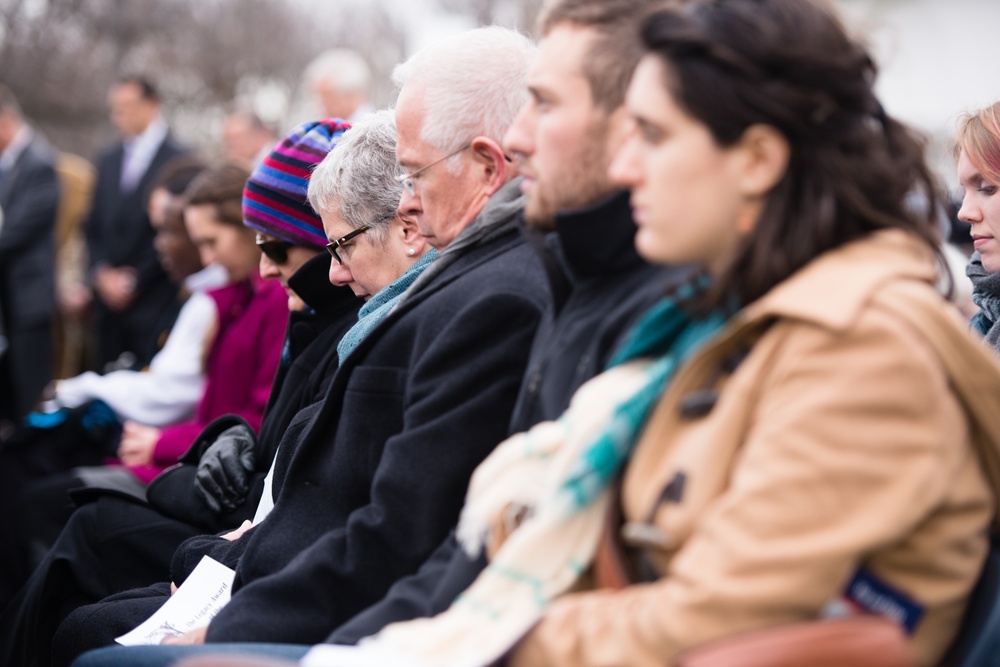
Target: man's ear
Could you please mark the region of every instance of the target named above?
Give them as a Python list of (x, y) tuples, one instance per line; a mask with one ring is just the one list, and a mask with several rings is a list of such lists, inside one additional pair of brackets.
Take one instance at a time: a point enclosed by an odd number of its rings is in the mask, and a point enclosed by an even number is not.
[(420, 253), (423, 249), (426, 243), (426, 239), (420, 232), (416, 218), (407, 213), (397, 212), (397, 216), (400, 223), (396, 229), (396, 233), (401, 234), (404, 245), (414, 249), (416, 253)]
[(755, 124), (747, 128), (734, 148), (739, 154), (737, 179), (739, 179), (740, 191), (746, 198), (754, 200), (762, 198), (780, 182), (787, 170), (790, 157), (790, 145), (786, 137), (774, 127), (766, 124)]
[(492, 139), (480, 135), (471, 142), (470, 149), (475, 164), (481, 177), (483, 184), (487, 186), (487, 193), (491, 196), (505, 184), (512, 176), (513, 165), (507, 159), (500, 145)]

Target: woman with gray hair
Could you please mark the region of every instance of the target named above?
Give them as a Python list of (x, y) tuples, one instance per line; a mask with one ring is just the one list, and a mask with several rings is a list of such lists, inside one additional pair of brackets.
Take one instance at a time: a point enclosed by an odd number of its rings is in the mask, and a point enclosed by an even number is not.
[(321, 216), (330, 243), (326, 246), (332, 256), (330, 279), (335, 285), (349, 286), (356, 295), (366, 301), (359, 313), (359, 321), (341, 340), (337, 350), (342, 361), (403, 297), (405, 291), (437, 255), (419, 232), (413, 219), (397, 211), (399, 187), (396, 181), (395, 154), (396, 135), (392, 110), (382, 110), (362, 121), (344, 135), (339, 150), (331, 152), (316, 169), (311, 177), (308, 194), (310, 203)]
[[(356, 295), (366, 301), (358, 315), (358, 321), (341, 339), (337, 346), (338, 358), (341, 363), (370, 331), (381, 322), (402, 298), (405, 291), (437, 255), (417, 231), (413, 221), (398, 214), (395, 208), (399, 198), (399, 187), (395, 179), (395, 126), (392, 110), (382, 110), (355, 125), (340, 138), (336, 149), (329, 152), (309, 178), (308, 202), (321, 217), (330, 242), (326, 247), (331, 254), (330, 281), (337, 286), (349, 286)], [(272, 463), (253, 523), (258, 524), (273, 508), (273, 486), (274, 467)]]

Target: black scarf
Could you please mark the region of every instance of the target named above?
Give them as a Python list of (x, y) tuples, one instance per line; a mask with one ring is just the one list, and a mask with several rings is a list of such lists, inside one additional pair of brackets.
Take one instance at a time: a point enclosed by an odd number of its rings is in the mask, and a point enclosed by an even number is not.
[(966, 274), (973, 283), (973, 301), (981, 309), (981, 313), (988, 321), (989, 326), (985, 333), (985, 337), (988, 343), (996, 349), (1000, 349), (1000, 271), (992, 273), (987, 272), (983, 266), (981, 255), (975, 251), (966, 269)]

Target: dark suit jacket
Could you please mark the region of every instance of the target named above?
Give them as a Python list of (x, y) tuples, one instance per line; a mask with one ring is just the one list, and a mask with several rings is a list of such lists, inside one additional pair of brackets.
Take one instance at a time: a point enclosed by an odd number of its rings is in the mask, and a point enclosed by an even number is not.
[(395, 579), (414, 571), (455, 524), (472, 471), (505, 435), (533, 334), (548, 296), (541, 267), (515, 229), (463, 255), (389, 315), (343, 360), (323, 403), (297, 415), (280, 446), (275, 481), (276, 506), (270, 516), (234, 543), (195, 537), (178, 549), (171, 572), (178, 584), (205, 552), (237, 569), (232, 601), (210, 624), (207, 641), (272, 641), (314, 643), (322, 640), (336, 625), (382, 597)]
[(42, 389), (51, 378), (51, 359), (52, 351), (51, 324), (55, 311), (55, 268), (54, 231), (59, 198), (59, 183), (54, 167), (56, 157), (55, 150), (36, 134), (0, 183), (0, 205), (3, 209), (4, 221), (0, 233), (0, 303), (9, 344), (7, 359), (13, 396), (19, 414), (24, 415), (37, 399)]
[[(131, 322), (148, 322), (151, 329), (163, 310), (176, 297), (176, 287), (172, 285), (159, 263), (153, 244), (155, 233), (149, 222), (145, 205), (149, 189), (159, 170), (171, 159), (187, 151), (168, 134), (134, 190), (124, 193), (119, 189), (124, 152), (123, 144), (118, 142), (98, 156), (95, 162), (98, 175), (91, 208), (85, 226), (90, 271), (101, 264), (113, 267), (131, 266), (139, 273), (134, 302), (118, 317)], [(146, 352), (145, 348), (133, 352)]]

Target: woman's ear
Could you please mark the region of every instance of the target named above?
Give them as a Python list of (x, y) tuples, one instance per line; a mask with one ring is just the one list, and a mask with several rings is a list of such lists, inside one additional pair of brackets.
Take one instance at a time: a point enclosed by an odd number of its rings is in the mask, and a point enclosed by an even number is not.
[(471, 141), (470, 148), (475, 163), (490, 196), (502, 187), (509, 179), (510, 171), (513, 167), (512, 163), (508, 161), (501, 146), (495, 141), (486, 137), (480, 136)]
[(748, 127), (744, 132), (735, 148), (740, 154), (738, 173), (740, 192), (749, 199), (760, 199), (778, 184), (787, 170), (790, 157), (790, 145), (785, 136), (774, 127), (764, 124), (756, 124)]

